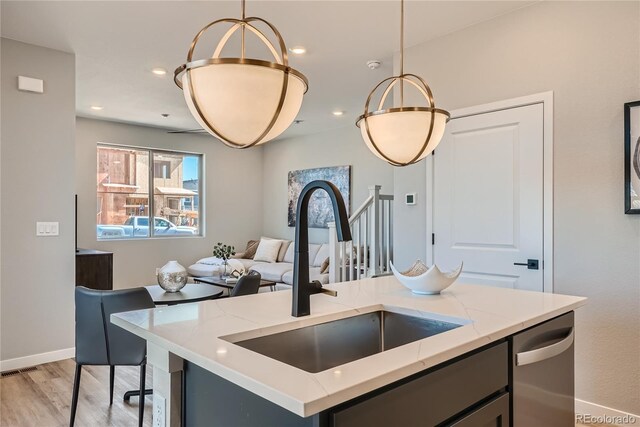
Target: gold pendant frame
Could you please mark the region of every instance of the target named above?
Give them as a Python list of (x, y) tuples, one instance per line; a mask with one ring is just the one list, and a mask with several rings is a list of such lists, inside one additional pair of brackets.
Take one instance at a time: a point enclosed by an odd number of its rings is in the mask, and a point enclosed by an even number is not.
[[(185, 79), (188, 86), (192, 103), (202, 123), (206, 125), (205, 130), (219, 139), (230, 148), (244, 149), (252, 147), (262, 142), (265, 137), (271, 130), (279, 118), (287, 93), (290, 75), (297, 77), (305, 84), (304, 94), (308, 89), (308, 81), (304, 75), (288, 65), (288, 57), (286, 45), (280, 33), (272, 24), (265, 20), (257, 17), (244, 17), (244, 0), (243, 3), (243, 19), (226, 18), (213, 21), (200, 30), (193, 40), (189, 49), (186, 62), (177, 68), (174, 73), (174, 83), (183, 90), (183, 83), (181, 79), (182, 73), (186, 73)], [(264, 67), (282, 71), (283, 80), (278, 105), (268, 125), (256, 139), (246, 144), (237, 143), (228, 138), (207, 120), (196, 101), (191, 76), (191, 70), (198, 68), (215, 66), (221, 64), (236, 64), (248, 66)], [(216, 25), (230, 22), (233, 25), (220, 40), (211, 58), (193, 61), (193, 55), (198, 42), (205, 32)], [(263, 42), (274, 57), (274, 62), (249, 58), (245, 58), (245, 30), (248, 30), (254, 34)], [(242, 54), (240, 58), (220, 58), (220, 54), (232, 35), (238, 30), (242, 30)], [(279, 54), (272, 42), (255, 26), (251, 24), (255, 22), (259, 22), (264, 24), (271, 30), (278, 42)]]

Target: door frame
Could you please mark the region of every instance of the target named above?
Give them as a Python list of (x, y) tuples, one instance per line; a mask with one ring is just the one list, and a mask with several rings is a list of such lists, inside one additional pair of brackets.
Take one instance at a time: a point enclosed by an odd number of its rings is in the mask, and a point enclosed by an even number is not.
[[(451, 119), (461, 118), (520, 107), (538, 104), (543, 104), (543, 251), (542, 258), (543, 280), (543, 292), (552, 294), (554, 289), (553, 256), (553, 137), (553, 102), (554, 96), (553, 91), (549, 91), (530, 95), (450, 111)], [(425, 159), (426, 169), (426, 217), (427, 241), (426, 255), (427, 263), (431, 265), (434, 261), (434, 254), (432, 242), (432, 235), (434, 228), (433, 222), (434, 192), (434, 156), (430, 155)]]

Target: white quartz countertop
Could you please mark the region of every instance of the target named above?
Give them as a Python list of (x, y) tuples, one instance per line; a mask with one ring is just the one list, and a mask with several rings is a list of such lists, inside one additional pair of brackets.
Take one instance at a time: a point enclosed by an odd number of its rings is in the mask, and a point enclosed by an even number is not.
[[(587, 298), (469, 285), (455, 284), (440, 295), (422, 296), (414, 295), (392, 276), (326, 286), (339, 292), (337, 298), (322, 294), (311, 295), (311, 315), (299, 318), (291, 317), (292, 291), (280, 291), (123, 313), (112, 315), (111, 322), (256, 394), (301, 416), (306, 417), (448, 360), (584, 305)], [(288, 330), (377, 310), (382, 308), (413, 315), (465, 324), (461, 327), (443, 333), (314, 374), (285, 364), (229, 342)]]

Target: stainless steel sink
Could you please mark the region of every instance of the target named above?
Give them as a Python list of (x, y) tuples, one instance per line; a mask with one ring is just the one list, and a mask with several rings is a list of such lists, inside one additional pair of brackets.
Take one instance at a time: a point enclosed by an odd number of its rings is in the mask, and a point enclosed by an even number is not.
[(313, 373), (322, 371), (381, 352), (454, 329), (463, 325), (443, 321), (406, 315), (384, 310), (379, 310), (373, 312), (292, 330), (235, 342), (235, 344), (306, 371)]

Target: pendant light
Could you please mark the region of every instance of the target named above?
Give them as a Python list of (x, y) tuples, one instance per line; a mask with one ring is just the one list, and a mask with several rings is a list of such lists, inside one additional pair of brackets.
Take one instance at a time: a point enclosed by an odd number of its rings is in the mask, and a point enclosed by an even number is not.
[[(261, 18), (245, 16), (245, 0), (241, 0), (242, 19), (228, 18), (220, 19), (206, 25), (194, 38), (188, 52), (186, 62), (175, 70), (174, 81), (183, 91), (184, 97), (191, 114), (206, 131), (220, 140), (226, 145), (233, 148), (248, 148), (274, 139), (290, 126), (300, 109), (303, 97), (308, 88), (308, 82), (304, 75), (289, 66), (286, 46), (280, 33), (272, 24)], [(211, 57), (194, 60), (194, 51), (203, 34), (219, 24), (232, 24), (219, 41)], [(264, 44), (273, 57), (273, 61), (246, 58), (246, 37), (252, 35)], [(221, 57), (222, 51), (232, 36), (239, 31), (241, 42), (239, 57)], [(270, 31), (278, 42), (276, 47), (257, 25)]]
[[(378, 157), (395, 166), (404, 166), (416, 163), (424, 158), (434, 150), (442, 138), (446, 123), (449, 119), (450, 115), (447, 111), (436, 108), (431, 90), (425, 81), (417, 75), (404, 73), (404, 0), (401, 1), (400, 73), (398, 76), (389, 77), (378, 84), (371, 92), (366, 101), (363, 115), (359, 117), (356, 125), (360, 128), (362, 136), (368, 148)], [(426, 100), (425, 106), (405, 106), (405, 84), (414, 89)], [(385, 108), (385, 103), (391, 91), (399, 85), (399, 107), (394, 104), (389, 108)], [(370, 107), (379, 89), (384, 87), (376, 111), (371, 111)]]

